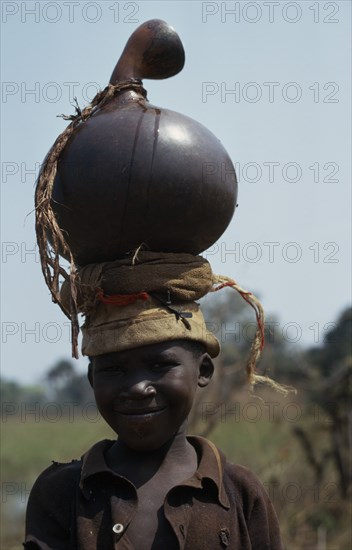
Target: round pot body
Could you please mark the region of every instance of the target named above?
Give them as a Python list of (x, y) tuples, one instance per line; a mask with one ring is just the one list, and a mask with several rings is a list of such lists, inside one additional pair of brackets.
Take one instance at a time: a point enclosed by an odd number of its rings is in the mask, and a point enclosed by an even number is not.
[(200, 123), (173, 111), (156, 107), (143, 100), (134, 92), (130, 91), (121, 94), (76, 128), (60, 158), (52, 196), (52, 207), (77, 264), (81, 266), (90, 263), (115, 260), (142, 245), (151, 251), (200, 253), (214, 244), (226, 229), (234, 212), (237, 196), (237, 183), (234, 167), (226, 151), (218, 139)]

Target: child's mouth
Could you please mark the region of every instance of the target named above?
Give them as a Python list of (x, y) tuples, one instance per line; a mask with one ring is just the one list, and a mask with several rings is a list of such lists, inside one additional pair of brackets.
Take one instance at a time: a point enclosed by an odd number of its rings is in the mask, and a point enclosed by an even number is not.
[(156, 416), (164, 411), (165, 411), (166, 407), (165, 407), (160, 408), (140, 409), (118, 410), (117, 409), (118, 414), (134, 419), (150, 417)]

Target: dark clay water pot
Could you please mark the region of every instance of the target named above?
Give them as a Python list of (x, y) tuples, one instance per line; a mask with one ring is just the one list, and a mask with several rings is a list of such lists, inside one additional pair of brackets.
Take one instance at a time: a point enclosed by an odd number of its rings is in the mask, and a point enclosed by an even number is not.
[[(200, 253), (212, 245), (222, 234), (233, 216), (237, 195), (237, 184), (233, 164), (219, 140), (201, 124), (188, 117), (169, 110), (153, 106), (135, 88), (121, 91), (88, 119), (77, 127), (61, 155), (54, 184), (52, 206), (56, 217), (78, 265), (117, 259), (143, 244), (151, 251)], [(177, 74), (184, 66), (184, 52), (181, 41), (172, 27), (160, 20), (152, 20), (141, 25), (131, 36), (110, 80), (110, 85), (131, 79), (163, 79)]]

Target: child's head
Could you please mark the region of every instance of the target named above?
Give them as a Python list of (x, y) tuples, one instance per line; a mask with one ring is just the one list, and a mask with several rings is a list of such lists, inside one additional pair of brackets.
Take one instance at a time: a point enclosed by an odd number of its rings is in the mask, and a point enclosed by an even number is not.
[(79, 274), (80, 282), (82, 309), (87, 314), (82, 329), (82, 353), (92, 358), (89, 377), (100, 413), (126, 446), (137, 451), (150, 451), (158, 449), (169, 441), (178, 433), (185, 433), (185, 421), (191, 409), (198, 386), (203, 387), (208, 384), (213, 372), (212, 359), (219, 354), (220, 346), (216, 338), (208, 329), (197, 300), (206, 294), (212, 286), (212, 272), (208, 263), (203, 258), (187, 254), (166, 254), (150, 252), (138, 252), (138, 259), (130, 257), (105, 264), (94, 264), (82, 269)]
[(92, 358), (89, 370), (89, 379), (94, 391), (96, 401), (99, 411), (108, 424), (119, 436), (119, 440), (132, 449), (140, 451), (152, 451), (159, 448), (170, 440), (184, 424), (192, 406), (197, 388), (207, 386), (212, 376), (214, 367), (209, 355), (202, 344), (189, 340), (174, 340), (96, 356)]

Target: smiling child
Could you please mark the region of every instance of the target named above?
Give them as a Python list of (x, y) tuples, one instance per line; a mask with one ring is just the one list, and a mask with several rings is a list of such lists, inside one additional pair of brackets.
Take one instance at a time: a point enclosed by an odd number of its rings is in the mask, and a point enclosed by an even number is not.
[[(99, 302), (92, 307), (83, 328), (83, 352), (90, 357), (88, 375), (100, 414), (118, 436), (116, 441), (99, 441), (79, 460), (64, 464), (55, 463), (41, 474), (33, 487), (28, 504), (25, 548), (48, 550), (95, 550), (126, 549), (144, 550), (185, 549), (282, 550), (282, 546), (277, 519), (271, 503), (260, 481), (246, 467), (229, 464), (223, 454), (208, 440), (198, 437), (186, 437), (187, 421), (197, 390), (208, 385), (214, 370), (212, 358), (219, 354), (219, 343), (207, 329), (197, 303), (183, 300), (185, 289), (178, 288), (173, 279), (161, 282), (155, 290), (137, 294), (105, 294), (114, 278), (115, 290), (119, 293), (119, 278), (105, 270), (105, 276), (99, 275), (99, 284), (89, 272), (90, 286), (85, 282), (87, 270), (82, 269), (81, 274), (83, 302), (87, 303), (88, 286), (99, 290)], [(188, 268), (178, 268), (187, 280), (186, 291), (188, 296), (199, 297), (199, 269), (209, 270), (209, 264), (201, 258), (190, 257)], [(134, 273), (142, 272), (153, 254), (145, 254), (144, 261), (130, 266)], [(124, 262), (115, 262), (112, 271), (119, 270)], [(168, 300), (163, 299), (167, 287)]]
[[(246, 467), (229, 464), (223, 454), (207, 439), (186, 436), (187, 420), (198, 388), (207, 386), (214, 371), (213, 360), (221, 351), (217, 339), (208, 331), (197, 301), (211, 291), (231, 285), (255, 309), (258, 327), (247, 368), (249, 382), (264, 381), (254, 370), (264, 342), (264, 321), (262, 307), (255, 297), (228, 278), (214, 275), (208, 262), (198, 255), (218, 240), (230, 222), (237, 204), (237, 181), (233, 163), (219, 140), (202, 125), (188, 117), (150, 104), (141, 80), (169, 78), (181, 71), (185, 60), (183, 45), (173, 27), (158, 19), (145, 22), (131, 35), (106, 87), (82, 111), (77, 104), (75, 114), (65, 118), (72, 122), (58, 137), (43, 162), (36, 188), (36, 230), (43, 274), (54, 301), (72, 321), (72, 355), (78, 357), (78, 311), (84, 314), (82, 353), (91, 359), (88, 374), (101, 415), (118, 436), (116, 440), (98, 442), (78, 460), (65, 464), (54, 463), (39, 476), (31, 491), (27, 511), (25, 548), (35, 550), (181, 550), (282, 550), (276, 514), (262, 485)], [(70, 273), (61, 265), (60, 255), (70, 262)], [(59, 292), (59, 277), (66, 279)]]

